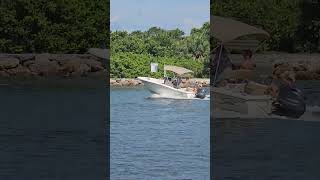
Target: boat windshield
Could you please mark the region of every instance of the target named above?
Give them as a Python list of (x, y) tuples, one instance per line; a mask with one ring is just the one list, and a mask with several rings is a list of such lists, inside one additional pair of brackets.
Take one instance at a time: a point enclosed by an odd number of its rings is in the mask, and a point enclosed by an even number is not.
[(164, 84), (165, 84), (178, 89), (180, 88), (180, 85), (182, 81), (182, 78), (181, 77), (177, 77), (171, 78), (169, 77), (165, 77), (164, 80)]

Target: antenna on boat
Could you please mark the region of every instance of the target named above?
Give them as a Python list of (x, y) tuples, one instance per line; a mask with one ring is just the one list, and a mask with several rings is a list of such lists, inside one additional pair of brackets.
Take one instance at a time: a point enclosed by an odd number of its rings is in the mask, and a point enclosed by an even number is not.
[[(217, 47), (221, 47), (220, 48), (219, 54), (216, 54), (215, 53), (215, 57), (218, 55), (218, 58), (217, 67), (215, 71), (214, 79), (213, 86), (217, 83), (216, 82), (217, 77), (220, 64), (222, 51), (223, 47), (223, 45), (221, 44)], [(213, 58), (215, 59), (217, 58)]]

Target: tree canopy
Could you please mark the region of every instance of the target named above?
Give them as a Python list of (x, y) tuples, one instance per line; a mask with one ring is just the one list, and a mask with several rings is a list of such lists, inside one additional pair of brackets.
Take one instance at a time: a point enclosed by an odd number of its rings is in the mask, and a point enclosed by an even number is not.
[(43, 0), (2, 0), (0, 6), (0, 52), (13, 53), (39, 52), (62, 53), (83, 53), (90, 47), (101, 47), (103, 43), (107, 47), (109, 47), (109, 0), (55, 0), (51, 1)]
[[(167, 30), (156, 27), (152, 27), (145, 31), (135, 31), (131, 32), (123, 31), (119, 31), (111, 32), (111, 77), (128, 77), (145, 76), (150, 74), (150, 62), (158, 62), (161, 70), (164, 64), (182, 66), (190, 69), (194, 71), (197, 77), (208, 77), (209, 73), (209, 53), (210, 49), (209, 42), (209, 34), (210, 26), (208, 22), (201, 27), (192, 29), (190, 35), (185, 35), (185, 33), (179, 29)], [(163, 75), (161, 71), (154, 76), (159, 77)]]
[(261, 27), (270, 33), (271, 37), (267, 43), (267, 49), (276, 51), (297, 52), (320, 52), (320, 5), (318, 1), (294, 0), (248, 0), (244, 1), (234, 0), (218, 0), (212, 1), (211, 8), (211, 14), (235, 18), (243, 22)]

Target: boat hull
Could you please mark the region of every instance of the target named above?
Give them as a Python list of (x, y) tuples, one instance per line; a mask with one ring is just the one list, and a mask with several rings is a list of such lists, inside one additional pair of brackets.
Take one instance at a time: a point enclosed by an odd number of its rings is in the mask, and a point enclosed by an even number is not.
[(270, 115), (271, 113), (272, 101), (271, 97), (264, 95), (250, 95), (239, 92), (237, 92), (222, 88), (213, 88), (211, 91), (211, 95), (213, 99), (213, 108), (228, 111), (236, 112), (242, 114), (243, 114), (254, 117), (265, 117)]
[(155, 96), (158, 97), (166, 98), (183, 99), (188, 99), (195, 98), (195, 94), (194, 92), (186, 91), (181, 89), (177, 89), (168, 85), (162, 83), (161, 80), (156, 79), (152, 78), (143, 77), (139, 77), (137, 78), (143, 82), (145, 87)]

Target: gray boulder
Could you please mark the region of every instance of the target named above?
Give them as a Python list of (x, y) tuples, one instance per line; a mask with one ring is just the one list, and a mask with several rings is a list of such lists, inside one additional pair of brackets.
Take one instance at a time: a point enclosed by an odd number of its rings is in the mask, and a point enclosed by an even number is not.
[(4, 58), (0, 58), (0, 69), (9, 69), (17, 67), (19, 64), (19, 60), (17, 58), (13, 57), (2, 57)]
[(29, 65), (29, 69), (35, 74), (42, 76), (47, 76), (58, 75), (58, 74), (60, 70), (60, 66), (56, 63), (58, 62), (52, 61), (35, 61), (35, 63)]
[(110, 59), (109, 56), (109, 49), (92, 48), (91, 48), (88, 50), (88, 53), (99, 58), (104, 59)]

